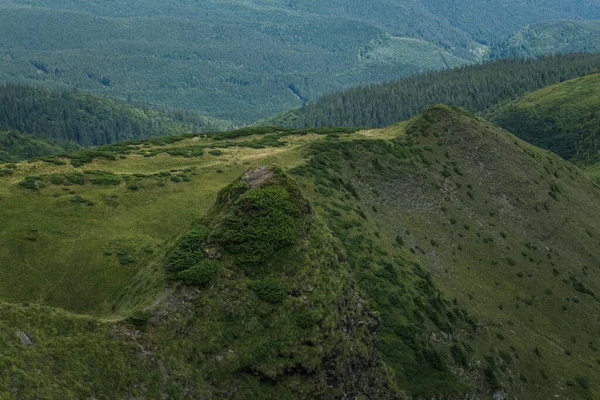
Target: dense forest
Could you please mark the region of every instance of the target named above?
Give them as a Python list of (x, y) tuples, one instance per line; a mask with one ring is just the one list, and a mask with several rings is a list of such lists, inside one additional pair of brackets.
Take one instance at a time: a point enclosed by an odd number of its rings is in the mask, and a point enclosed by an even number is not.
[(492, 49), (490, 55), (493, 58), (524, 56), (538, 56), (555, 53), (588, 52), (600, 52), (600, 20), (590, 21), (564, 21), (546, 21), (528, 26), (503, 41)]
[(33, 135), (57, 144), (72, 143), (84, 146), (95, 146), (130, 139), (137, 139), (167, 135), (176, 133), (213, 131), (231, 127), (230, 123), (198, 115), (194, 112), (151, 108), (146, 106), (138, 107), (102, 96), (82, 93), (75, 90), (62, 91), (17, 84), (0, 85), (0, 130), (14, 130)]
[(383, 84), (359, 87), (326, 95), (314, 103), (259, 122), (291, 127), (348, 126), (383, 127), (409, 118), (438, 103), (444, 103), (463, 107), (473, 112), (481, 112), (531, 91), (573, 78), (600, 71), (600, 54), (568, 54), (542, 57), (538, 59), (504, 59), (484, 64), (468, 66), (447, 71), (434, 72)]
[(87, 91), (199, 111), (206, 115), (246, 123), (314, 101), (323, 94), (363, 84), (385, 82), (428, 71), (450, 68), (489, 59), (491, 47), (528, 25), (547, 20), (600, 18), (600, 5), (590, 0), (560, 0), (511, 1), (510, 7), (496, 1), (419, 0), (415, 1), (375, 0), (367, 2), (355, 0), (268, 0), (196, 1), (192, 0), (110, 1), (7, 0), (0, 2), (0, 82), (40, 82), (65, 88), (76, 86)]

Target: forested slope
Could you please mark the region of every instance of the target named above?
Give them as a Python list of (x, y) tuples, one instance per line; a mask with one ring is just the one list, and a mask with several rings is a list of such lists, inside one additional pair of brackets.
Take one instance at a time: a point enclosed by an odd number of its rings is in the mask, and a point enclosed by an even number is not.
[(512, 35), (492, 50), (492, 57), (521, 56), (538, 56), (555, 53), (588, 52), (600, 52), (600, 21), (596, 20), (590, 21), (580, 21), (561, 20), (542, 22), (528, 26)]
[(434, 72), (384, 84), (359, 87), (326, 95), (314, 102), (303, 107), (260, 121), (263, 124), (271, 124), (289, 127), (347, 126), (380, 127), (392, 124), (409, 118), (438, 103), (445, 103), (463, 107), (473, 112), (481, 112), (501, 103), (519, 97), (531, 91), (576, 77), (600, 71), (600, 54), (572, 54), (550, 56), (537, 59), (508, 59), (477, 65), (468, 66), (449, 71)]
[(78, 150), (79, 146), (73, 143), (60, 145), (51, 143), (33, 135), (25, 134), (15, 130), (9, 130), (7, 131), (0, 131), (0, 162), (12, 162), (37, 157)]
[(444, 69), (488, 59), (490, 48), (529, 24), (556, 19), (600, 19), (600, 5), (590, 0), (558, 0), (511, 1), (510, 5), (495, 1), (420, 0), (400, 3), (394, 0), (353, 1), (275, 0), (194, 1), (190, 0), (150, 1), (97, 1), (7, 0), (0, 4), (0, 23), (4, 28), (0, 34), (0, 81), (40, 82), (65, 88), (76, 86), (84, 90), (179, 108), (194, 109), (211, 116), (245, 123), (316, 100), (322, 94), (361, 84), (391, 80), (426, 71)]
[(69, 143), (84, 146), (93, 146), (131, 139), (140, 139), (186, 132), (216, 131), (232, 127), (231, 123), (199, 115), (193, 112), (162, 109), (135, 106), (103, 96), (87, 94), (73, 90), (54, 90), (41, 87), (15, 84), (0, 85), (0, 130), (14, 130), (59, 144)]

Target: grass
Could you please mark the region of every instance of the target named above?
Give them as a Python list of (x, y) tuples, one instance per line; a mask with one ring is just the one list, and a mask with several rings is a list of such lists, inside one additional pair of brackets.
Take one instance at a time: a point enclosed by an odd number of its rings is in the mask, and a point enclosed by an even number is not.
[[(200, 143), (204, 146), (212, 147), (215, 141), (198, 137), (169, 143), (164, 146), (138, 145), (143, 151), (166, 150), (152, 157), (113, 151), (114, 158), (99, 157), (79, 167), (36, 161), (18, 163), (10, 175), (0, 177), (0, 191), (3, 205), (0, 214), (4, 221), (11, 221), (0, 234), (0, 255), (7, 277), (0, 286), (0, 299), (16, 303), (33, 301), (74, 311), (103, 315), (118, 313), (136, 304), (129, 293), (138, 293), (143, 300), (163, 289), (160, 275), (146, 269), (152, 266), (169, 245), (171, 239), (192, 220), (204, 214), (213, 203), (219, 190), (249, 167), (267, 162), (289, 167), (301, 162), (300, 144), (288, 144), (281, 152), (242, 146), (225, 148), (220, 156), (205, 154), (200, 157), (187, 158), (166, 153), (171, 148)], [(117, 255), (105, 256), (104, 251), (115, 251), (125, 248), (133, 261), (123, 265)], [(34, 229), (36, 241), (26, 240)]]
[[(399, 386), (424, 395), (457, 390), (451, 375), (439, 370), (420, 376), (418, 366), (428, 365), (415, 357), (412, 366), (409, 355), (417, 353), (410, 334), (398, 335), (397, 321), (406, 319), (414, 324), (419, 318), (397, 316), (399, 303), (405, 315), (413, 315), (420, 305), (428, 305), (416, 332), (464, 332), (459, 346), (470, 349), (468, 361), (489, 359), (487, 372), (475, 379), (488, 379), (488, 389), (525, 390), (530, 398), (548, 398), (555, 394), (552, 387), (542, 382), (563, 382), (573, 376), (596, 376), (595, 354), (585, 347), (593, 340), (595, 328), (586, 315), (599, 305), (593, 297), (581, 295), (587, 288), (577, 284), (579, 277), (596, 286), (600, 270), (581, 267), (598, 261), (598, 243), (586, 231), (590, 226), (589, 216), (597, 214), (599, 193), (581, 171), (551, 154), (535, 148), (468, 114), (444, 107), (437, 107), (411, 122), (403, 131), (407, 134), (391, 141), (356, 141), (333, 145), (315, 145), (309, 170), (299, 169), (298, 173), (310, 183), (310, 196), (336, 235), (344, 243), (359, 286), (382, 316), (380, 336), (383, 359), (394, 371)], [(469, 319), (447, 320), (447, 311), (437, 316), (419, 279), (410, 268), (416, 262), (431, 276), (434, 288), (442, 293), (441, 309), (457, 307), (468, 312)], [(569, 358), (555, 346), (574, 349), (586, 361), (582, 364)], [(477, 323), (479, 334), (469, 335), (459, 327), (470, 319)], [(448, 363), (454, 353), (443, 346), (437, 350)], [(509, 372), (521, 371), (525, 380), (511, 381)], [(561, 189), (556, 201), (547, 189), (553, 185)], [(532, 352), (537, 345), (547, 356), (542, 360)], [(573, 386), (576, 396), (591, 397), (593, 392), (580, 392)], [(456, 166), (463, 174), (442, 174), (444, 170), (453, 171)], [(435, 357), (428, 360), (431, 369), (440, 364)], [(498, 355), (511, 354), (511, 363)], [(405, 349), (396, 357), (391, 349)], [(498, 331), (486, 333), (490, 326), (498, 327)], [(535, 393), (526, 391), (537, 386)], [(443, 299), (453, 301), (447, 306)]]
[[(29, 397), (60, 398), (49, 377), (72, 390), (74, 397), (113, 398), (117, 395), (226, 398), (235, 385), (240, 398), (335, 398), (344, 393), (354, 397), (389, 398), (394, 391), (413, 397), (462, 397), (477, 391), (485, 397), (500, 389), (528, 398), (551, 399), (562, 386), (561, 394), (576, 398), (594, 398), (599, 392), (597, 322), (589, 319), (599, 308), (598, 223), (600, 192), (581, 170), (460, 109), (439, 106), (412, 120), (386, 129), (333, 135), (308, 132), (284, 135), (280, 132), (253, 130), (226, 138), (190, 137), (168, 143), (142, 142), (129, 153), (117, 153), (114, 159), (99, 157), (81, 167), (41, 162), (19, 163), (0, 179), (0, 218), (9, 222), (0, 234), (0, 258), (8, 280), (0, 282), (3, 305), (0, 332), (9, 346), (0, 353), (0, 364), (11, 365), (10, 374), (0, 374), (0, 392)], [(148, 158), (136, 152), (173, 147), (217, 148), (223, 153), (188, 157), (161, 152)], [(248, 168), (279, 164), (267, 185), (242, 175)], [(119, 177), (120, 184), (98, 185), (90, 181), (100, 177)], [(21, 344), (15, 330), (33, 339), (34, 347)], [(29, 176), (36, 176), (33, 189), (18, 185)], [(280, 136), (263, 147), (255, 147), (271, 134)], [(189, 181), (172, 182), (172, 176), (189, 176)], [(85, 351), (71, 351), (72, 342)], [(92, 316), (75, 315), (54, 307)], [(76, 195), (87, 201), (72, 203)]]

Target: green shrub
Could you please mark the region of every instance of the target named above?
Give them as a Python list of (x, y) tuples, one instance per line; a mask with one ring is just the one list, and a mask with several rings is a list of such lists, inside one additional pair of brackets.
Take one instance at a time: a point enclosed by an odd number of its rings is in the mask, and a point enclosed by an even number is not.
[(65, 178), (63, 175), (55, 174), (57, 175), (52, 175), (50, 178), (50, 183), (54, 184), (55, 185), (63, 185), (65, 182)]
[(178, 273), (177, 277), (187, 284), (200, 286), (204, 286), (206, 285), (217, 276), (219, 268), (219, 262), (212, 260), (203, 260), (195, 265), (189, 268)]
[(36, 176), (26, 176), (24, 180), (19, 183), (19, 185), (25, 188), (32, 190), (38, 190), (38, 186), (37, 181), (40, 178)]
[(172, 181), (176, 183), (177, 183), (181, 182), (181, 178), (178, 176), (174, 175), (170, 177), (171, 181)]
[(138, 328), (142, 328), (146, 326), (147, 323), (150, 316), (150, 314), (148, 311), (136, 310), (128, 314), (125, 319), (126, 322), (135, 326)]
[(248, 190), (246, 185), (242, 183), (232, 185), (219, 194), (219, 202), (224, 203), (229, 201), (231, 209), (215, 222), (215, 227), (210, 239), (234, 257), (236, 262), (241, 265), (248, 265), (261, 263), (268, 259), (281, 249), (295, 243), (301, 230), (301, 217), (306, 209), (306, 204), (298, 191), (285, 183)]
[(223, 151), (216, 149), (214, 149), (209, 151), (209, 154), (217, 156), (219, 156), (223, 154), (224, 154)]
[(111, 173), (104, 173), (104, 174), (92, 177), (91, 179), (91, 183), (95, 185), (106, 186), (111, 186), (111, 185), (115, 186), (120, 184), (122, 179), (118, 176)]
[(404, 245), (404, 241), (401, 235), (397, 235), (396, 240), (396, 241), (399, 246), (403, 246)]
[(311, 309), (304, 307), (298, 311), (295, 316), (296, 324), (301, 328), (306, 329), (311, 327), (317, 324), (322, 318), (322, 313), (315, 309)]
[(267, 278), (267, 279), (256, 281), (251, 282), (249, 285), (250, 288), (255, 291), (258, 297), (262, 300), (271, 303), (279, 303), (283, 301), (287, 294), (285, 286), (277, 279)]
[(178, 241), (171, 251), (167, 254), (166, 270), (170, 273), (176, 274), (197, 264), (204, 258), (203, 250), (204, 246), (204, 241), (206, 237), (206, 229), (203, 227), (191, 230), (185, 233)]
[(84, 185), (86, 183), (86, 179), (84, 174), (82, 173), (69, 173), (65, 174), (65, 177), (69, 183), (80, 185)]

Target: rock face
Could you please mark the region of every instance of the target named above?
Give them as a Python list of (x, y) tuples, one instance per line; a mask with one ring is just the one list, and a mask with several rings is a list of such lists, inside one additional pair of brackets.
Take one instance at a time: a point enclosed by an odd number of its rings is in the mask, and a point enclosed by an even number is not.
[(505, 391), (501, 390), (494, 393), (493, 398), (495, 400), (508, 400), (509, 396), (508, 395)]
[(273, 178), (275, 174), (272, 166), (268, 165), (252, 170), (247, 171), (242, 177), (242, 181), (249, 185), (252, 189), (262, 187), (267, 182)]
[(22, 331), (18, 331), (17, 330), (16, 335), (19, 339), (23, 345), (33, 345), (33, 343), (29, 337)]

